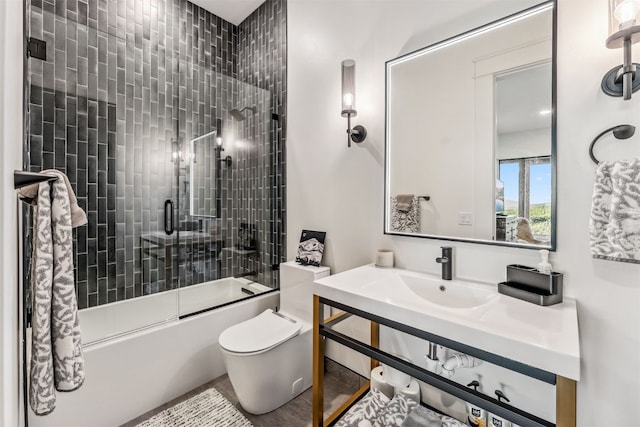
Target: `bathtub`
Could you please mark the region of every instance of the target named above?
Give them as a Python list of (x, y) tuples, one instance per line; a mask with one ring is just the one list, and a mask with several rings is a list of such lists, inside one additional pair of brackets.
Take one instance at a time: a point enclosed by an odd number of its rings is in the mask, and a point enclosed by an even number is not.
[(236, 278), (230, 277), (187, 287), (90, 308), (79, 311), (79, 317), (82, 333), (82, 342), (86, 345), (95, 343), (155, 325), (174, 320), (178, 317), (182, 317), (227, 304), (271, 291), (271, 288), (244, 278)]
[[(268, 308), (279, 306), (279, 292), (263, 285), (246, 280), (229, 278), (192, 286), (178, 291), (170, 291), (79, 311), (84, 346), (86, 381), (79, 390), (68, 393), (57, 393), (56, 409), (48, 416), (37, 416), (29, 412), (29, 427), (102, 427), (115, 427), (226, 373), (223, 357), (217, 343), (220, 334), (225, 328), (255, 316)], [(213, 304), (221, 307), (206, 311)], [(242, 288), (255, 294), (249, 296)]]

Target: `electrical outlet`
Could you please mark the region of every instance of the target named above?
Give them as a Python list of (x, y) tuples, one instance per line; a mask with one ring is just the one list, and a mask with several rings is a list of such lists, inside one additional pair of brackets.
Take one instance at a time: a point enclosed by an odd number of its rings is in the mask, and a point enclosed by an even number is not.
[(458, 224), (461, 225), (472, 225), (473, 223), (473, 214), (468, 212), (459, 212), (458, 217)]

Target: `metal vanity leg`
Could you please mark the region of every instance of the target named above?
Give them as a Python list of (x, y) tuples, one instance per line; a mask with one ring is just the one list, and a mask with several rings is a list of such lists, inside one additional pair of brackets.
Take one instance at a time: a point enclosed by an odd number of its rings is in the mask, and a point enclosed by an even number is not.
[(322, 318), (323, 312), (319, 296), (314, 295), (313, 300), (313, 391), (312, 389), (313, 397), (312, 411), (313, 413), (313, 427), (323, 427), (323, 417), (324, 365), (324, 350), (322, 340), (320, 334), (320, 323)]
[(559, 376), (556, 376), (556, 427), (575, 427), (577, 422), (576, 417), (576, 381)]

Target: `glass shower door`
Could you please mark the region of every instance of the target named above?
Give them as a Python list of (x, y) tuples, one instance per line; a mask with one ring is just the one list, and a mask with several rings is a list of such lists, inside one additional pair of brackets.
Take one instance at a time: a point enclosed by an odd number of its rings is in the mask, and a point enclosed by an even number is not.
[(271, 116), (269, 92), (190, 61), (180, 61), (180, 76), (185, 88), (180, 97), (180, 137), (188, 151), (185, 156), (185, 166), (180, 175), (181, 196), (179, 210), (181, 244), (179, 266), (180, 285), (179, 316), (186, 316), (272, 290), (272, 282), (270, 232), (272, 203), (270, 199), (273, 194), (270, 187), (271, 167)]
[[(78, 299), (84, 342), (89, 343), (176, 317), (177, 293), (162, 293), (177, 288), (175, 255), (170, 249), (179, 237), (165, 232), (165, 200), (178, 201), (176, 151), (178, 111), (177, 54), (164, 46), (166, 40), (151, 40), (98, 20), (99, 13), (118, 15), (117, 2), (88, 2), (86, 6), (53, 7), (49, 2), (35, 2), (26, 8), (29, 36), (46, 42), (46, 59), (29, 58), (27, 66), (28, 111), (29, 123), (26, 168), (34, 172), (54, 168), (66, 173), (80, 205), (87, 212), (88, 224), (74, 229), (74, 257)], [(160, 298), (136, 298), (160, 293)]]
[[(137, 2), (28, 2), (27, 15), (31, 29), (28, 35), (46, 42), (47, 59), (28, 59), (29, 116), (30, 120), (27, 168), (33, 172), (55, 167), (68, 175), (81, 207), (87, 212), (89, 224), (74, 230), (77, 292), (85, 342), (93, 342), (278, 288), (275, 267), (281, 259), (282, 218), (276, 213), (283, 197), (279, 180), (283, 176), (274, 143), (277, 124), (272, 117), (271, 93), (216, 70), (235, 75), (233, 60), (217, 64), (226, 54), (201, 54), (201, 48), (183, 50), (182, 41), (193, 47), (194, 40), (180, 31), (159, 31), (175, 24), (170, 15), (152, 13), (143, 25), (130, 26)], [(207, 292), (193, 296), (196, 288)]]

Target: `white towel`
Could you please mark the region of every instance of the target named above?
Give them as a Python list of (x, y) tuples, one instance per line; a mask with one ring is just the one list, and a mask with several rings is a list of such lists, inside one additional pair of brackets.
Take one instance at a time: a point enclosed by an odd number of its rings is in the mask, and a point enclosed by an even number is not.
[(84, 381), (84, 360), (82, 350), (74, 281), (73, 258), (72, 221), (69, 193), (62, 173), (56, 172), (60, 178), (53, 182), (51, 193), (48, 183), (40, 183), (34, 217), (33, 253), (31, 282), (33, 298), (32, 331), (32, 348), (29, 402), (36, 415), (45, 415), (54, 410), (56, 401), (54, 388), (60, 391), (72, 391), (81, 386)]
[(604, 161), (599, 163), (596, 174), (590, 223), (590, 246), (593, 257), (622, 262), (640, 263), (640, 159), (623, 161)]

